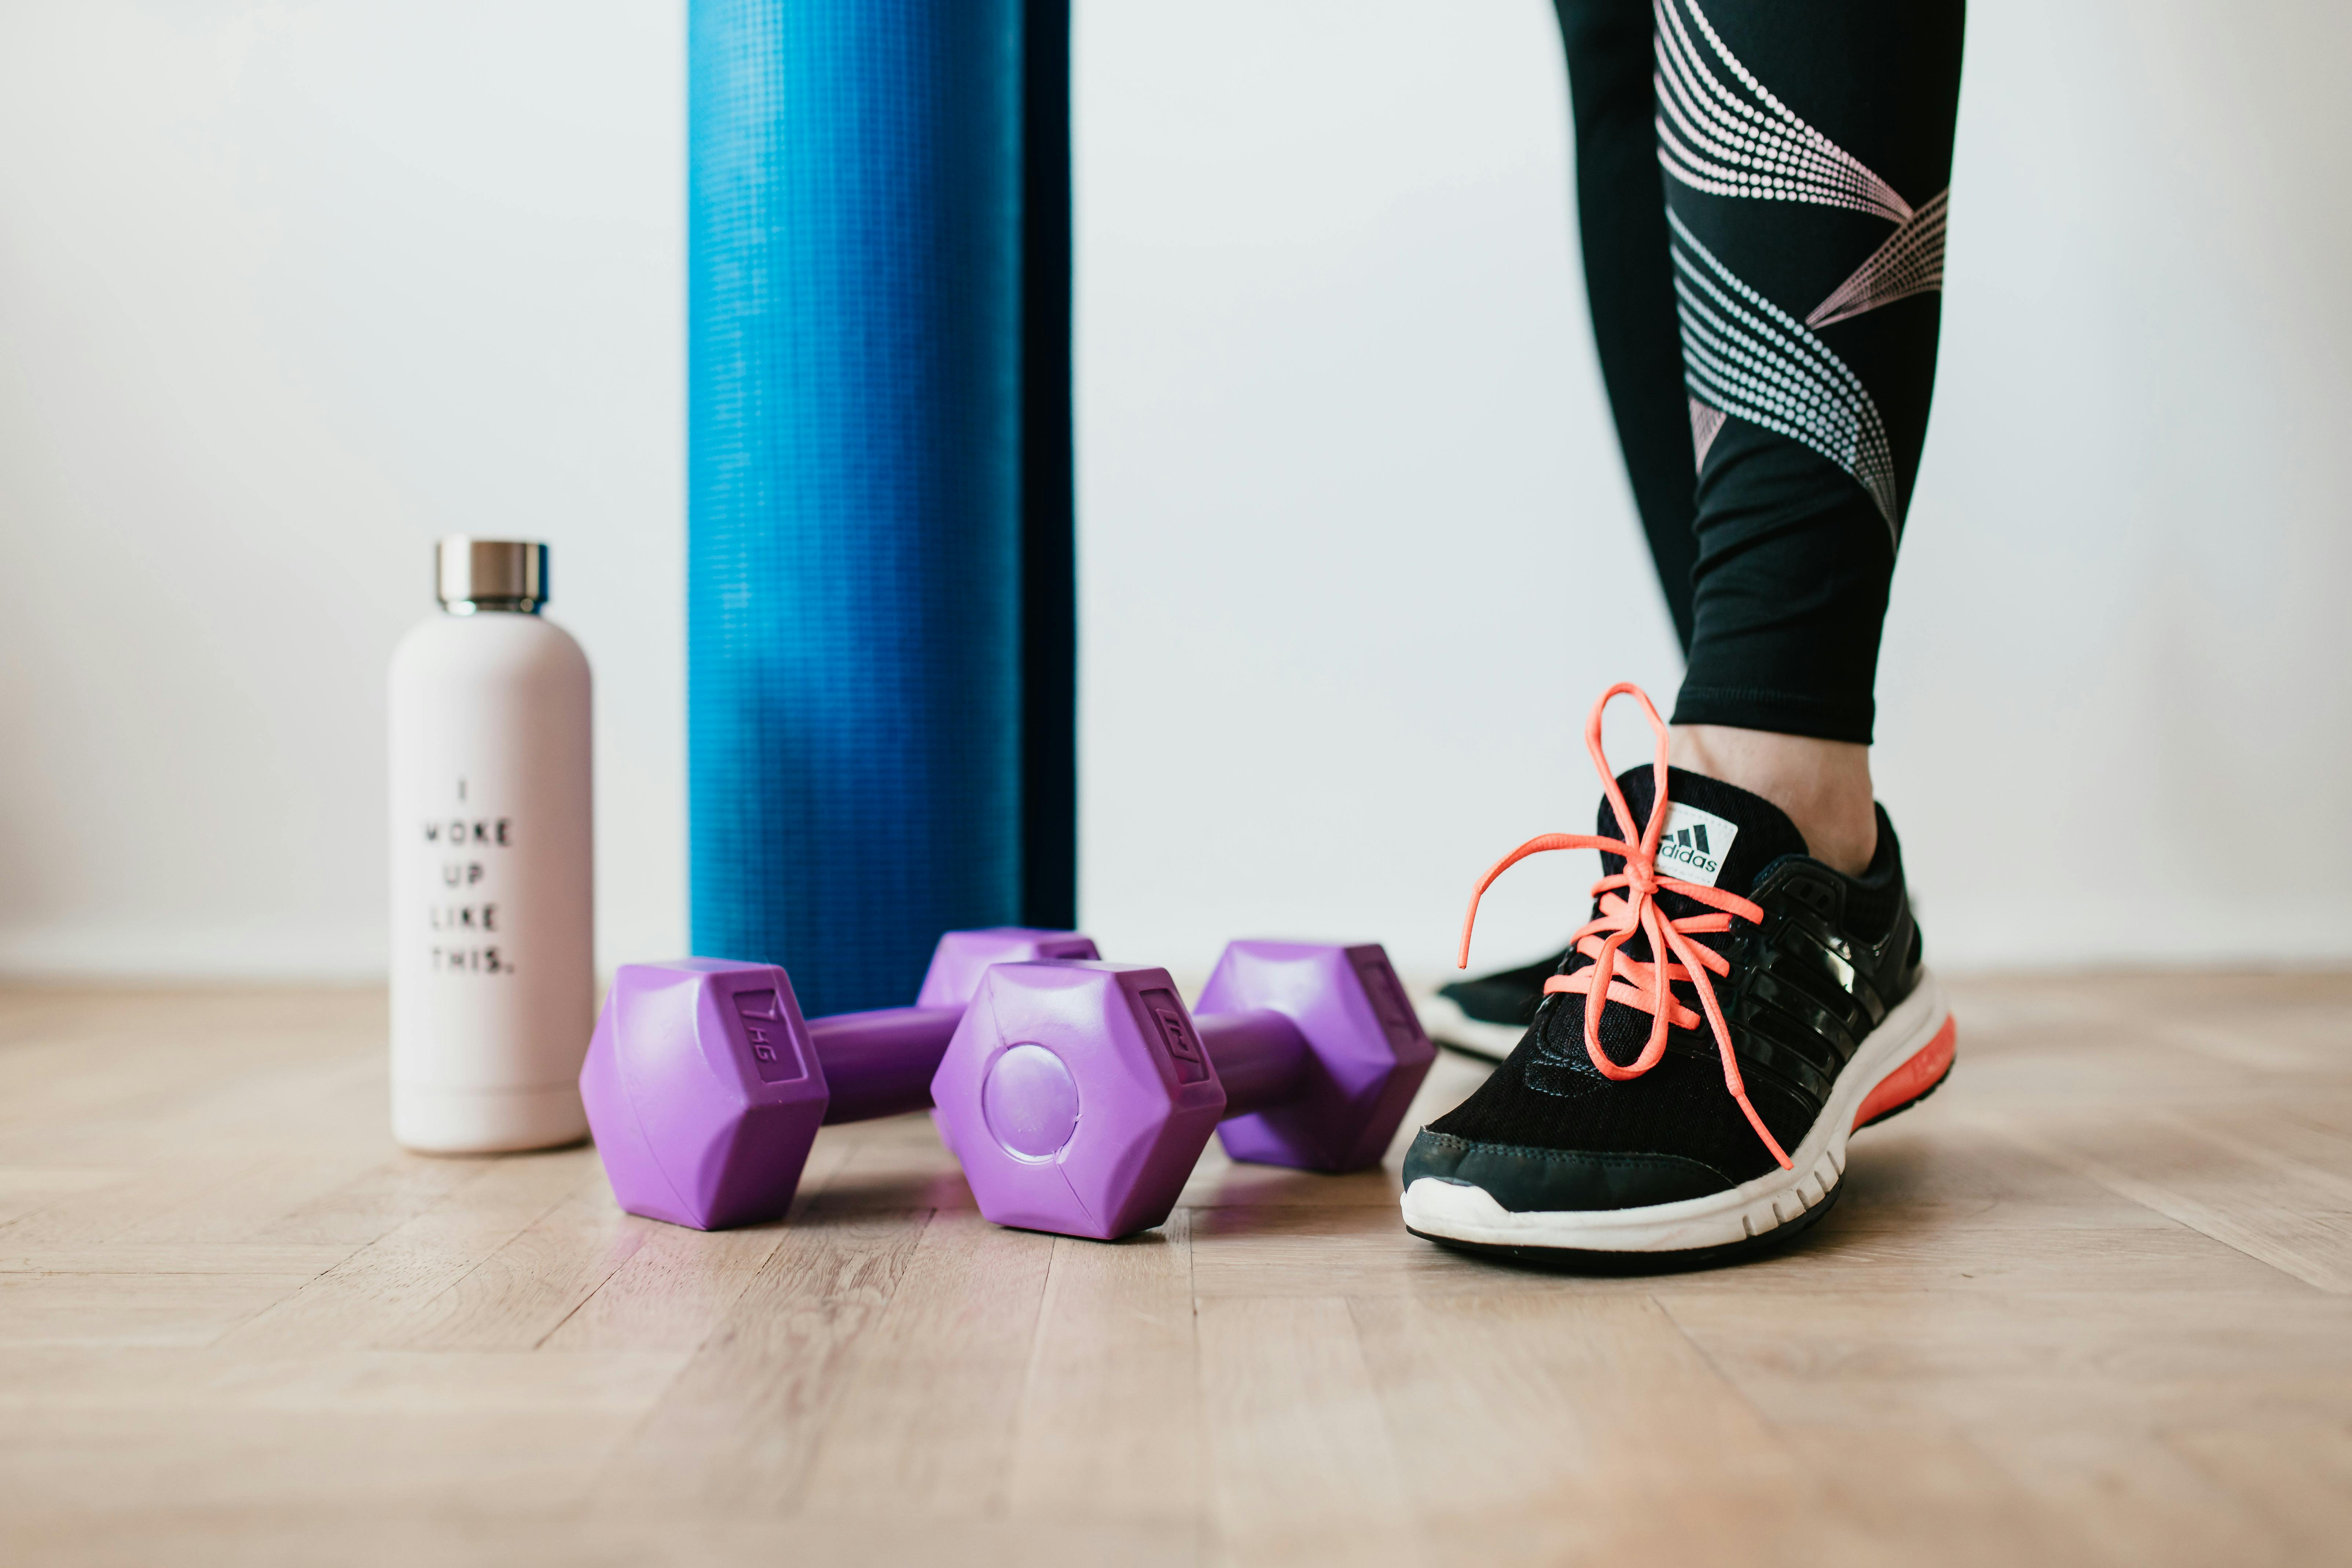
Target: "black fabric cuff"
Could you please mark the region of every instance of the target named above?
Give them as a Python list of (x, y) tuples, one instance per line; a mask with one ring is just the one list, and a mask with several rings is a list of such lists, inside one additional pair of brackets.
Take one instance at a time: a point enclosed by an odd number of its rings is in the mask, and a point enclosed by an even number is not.
[(1696, 686), (1685, 682), (1679, 691), (1671, 722), (1677, 725), (1714, 725), (1868, 744), (1872, 743), (1875, 700), (1843, 701), (1763, 689), (1718, 686)]

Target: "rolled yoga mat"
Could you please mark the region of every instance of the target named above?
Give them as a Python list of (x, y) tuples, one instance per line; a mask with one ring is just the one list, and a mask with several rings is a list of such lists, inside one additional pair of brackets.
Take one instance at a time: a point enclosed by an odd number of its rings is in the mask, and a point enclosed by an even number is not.
[(941, 931), (1074, 918), (1066, 0), (692, 0), (690, 10), (688, 732), (693, 944), (698, 955), (783, 964), (812, 1015), (907, 1003)]

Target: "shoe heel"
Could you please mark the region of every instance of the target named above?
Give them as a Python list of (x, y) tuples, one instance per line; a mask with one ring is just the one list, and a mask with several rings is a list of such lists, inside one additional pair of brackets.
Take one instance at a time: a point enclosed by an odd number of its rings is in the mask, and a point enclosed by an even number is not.
[(1883, 1079), (1859, 1106), (1851, 1129), (1856, 1130), (1907, 1109), (1938, 1087), (1950, 1071), (1956, 1050), (1956, 1020), (1949, 1014), (1930, 1041)]

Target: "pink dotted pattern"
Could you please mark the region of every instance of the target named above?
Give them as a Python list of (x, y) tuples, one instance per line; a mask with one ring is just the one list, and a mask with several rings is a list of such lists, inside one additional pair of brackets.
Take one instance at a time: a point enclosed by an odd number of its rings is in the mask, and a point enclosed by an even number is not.
[(1914, 210), (1885, 181), (1788, 108), (1733, 55), (1693, 0), (1654, 0), (1655, 89), (1660, 161), (1670, 176), (1708, 194), (1822, 205), (1872, 213), (1901, 225)]
[(1848, 279), (1809, 314), (1805, 324), (1816, 329), (1855, 317), (1890, 302), (1919, 293), (1941, 290), (1943, 275), (1948, 189), (1929, 199), (1898, 227)]
[(1695, 467), (1703, 468), (1707, 453), (1727, 417), (1724, 412), (1702, 403), (1694, 397), (1688, 401), (1694, 448)]

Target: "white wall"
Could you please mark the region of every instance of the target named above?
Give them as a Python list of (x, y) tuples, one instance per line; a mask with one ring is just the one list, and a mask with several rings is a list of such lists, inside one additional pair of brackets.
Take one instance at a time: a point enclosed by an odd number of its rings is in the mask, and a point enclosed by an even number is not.
[(681, 203), (683, 40), (677, 6), (635, 0), (261, 4), (247, 0), (12, 0), (0, 5), (0, 968), (27, 972), (373, 973), (383, 966), (383, 666), (401, 630), (431, 612), (431, 539), (445, 531), (539, 534), (554, 542), (554, 614), (588, 645), (598, 676), (601, 927), (610, 952), (652, 952), (682, 946)]
[[(1192, 952), (1223, 925), (1381, 933), (1414, 969), (1443, 962), (1471, 877), (1524, 836), (1590, 823), (1597, 787), (1578, 737), (1591, 698), (1628, 676), (1667, 701), (1677, 663), (1612, 445), (1570, 240), (1563, 86), (1545, 5), (1229, 0), (1175, 7), (1096, 5), (1080, 34), (1082, 486), (1087, 602), (1087, 916), (1152, 950)], [(2346, 614), (2352, 310), (2337, 280), (2352, 205), (2352, 110), (2330, 74), (2352, 46), (2352, 16), (2334, 6), (1981, 1), (1971, 7), (1937, 411), (1895, 590), (1881, 680), (1880, 787), (1904, 834), (1933, 948), (1965, 963), (2339, 957), (2352, 952), (2352, 842), (2327, 827), (2352, 808), (2352, 616)], [(1515, 871), (1488, 900), (1479, 952), (1498, 959), (1556, 946), (1591, 858), (1550, 857)], [(1620, 765), (1646, 754), (1632, 725), (1617, 732)], [(1198, 747), (1173, 767), (1164, 733)]]
[[(428, 540), (445, 530), (539, 531), (557, 543), (557, 607), (598, 668), (604, 960), (683, 945), (680, 596), (682, 22), (677, 0), (456, 3), (0, 2), (0, 972), (344, 973), (380, 963), (382, 664), (401, 627), (428, 611)], [(1526, 834), (1589, 821), (1595, 790), (1578, 735), (1592, 694), (1624, 675), (1669, 700), (1676, 661), (1613, 450), (1575, 270), (1558, 47), (1543, 0), (1085, 0), (1077, 36), (1086, 921), (1115, 950), (1198, 965), (1230, 931), (1380, 935), (1410, 970), (1444, 964), (1470, 876)], [(2352, 850), (2331, 826), (2352, 805), (2345, 581), (2351, 318), (2333, 276), (2352, 207), (2352, 114), (2326, 75), (2352, 32), (2329, 6), (1979, 0), (1971, 16), (1938, 410), (1897, 585), (1881, 689), (1881, 790), (1904, 829), (1934, 944), (1968, 963), (2352, 956)], [(1591, 871), (1561, 856), (1513, 873), (1482, 924), (1482, 960), (1555, 943)]]

